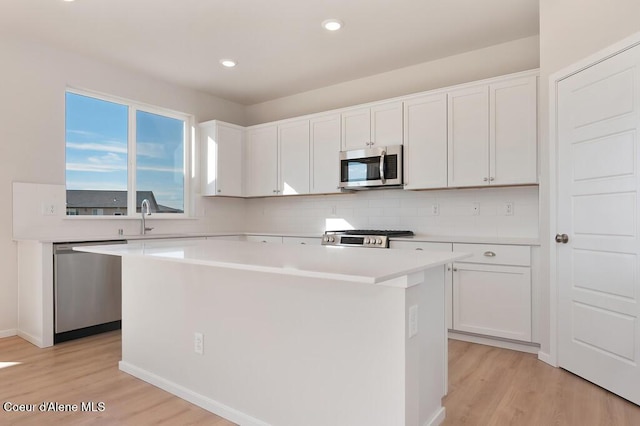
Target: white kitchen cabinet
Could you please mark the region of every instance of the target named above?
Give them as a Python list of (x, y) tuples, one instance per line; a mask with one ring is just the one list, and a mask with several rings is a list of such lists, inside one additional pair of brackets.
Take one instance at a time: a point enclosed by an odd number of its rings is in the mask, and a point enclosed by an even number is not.
[(249, 128), (246, 133), (246, 146), (247, 150), (246, 161), (246, 194), (249, 196), (273, 196), (278, 194), (278, 129), (276, 124), (253, 128)]
[(377, 104), (371, 107), (367, 107), (348, 111), (342, 113), (342, 150), (374, 148), (392, 145), (401, 145), (403, 142), (403, 105), (401, 101)]
[(536, 183), (537, 177), (537, 76), (527, 76), (450, 91), (448, 95), (448, 186), (455, 187)]
[(532, 331), (530, 247), (524, 246), (460, 244), (453, 244), (453, 252), (471, 252), (472, 257), (453, 264), (453, 330), (495, 337), (531, 342)]
[(277, 194), (282, 195), (308, 194), (310, 186), (310, 148), (309, 119), (304, 119), (297, 121), (278, 125), (278, 185)]
[(341, 148), (341, 119), (339, 114), (324, 116), (310, 119), (311, 168), (310, 177), (310, 192), (314, 194), (332, 193), (336, 193), (340, 192), (339, 185), (340, 175), (339, 152)]
[[(399, 249), (423, 251), (440, 251), (451, 252), (453, 244), (451, 243), (427, 242), (421, 242), (390, 240), (390, 249)], [(448, 329), (453, 329), (453, 301), (452, 282), (453, 278), (452, 271), (452, 264), (447, 264), (445, 272), (445, 322)]]
[(489, 92), (487, 84), (448, 92), (448, 186), (455, 187), (488, 185), (489, 165)]
[(239, 197), (243, 196), (243, 137), (244, 129), (239, 126), (219, 121), (211, 121), (200, 124), (202, 158), (206, 161), (201, 165), (203, 171), (202, 194), (209, 196), (228, 196)]
[(512, 79), (490, 85), (490, 123), (489, 130), (490, 140), (489, 153), (490, 157), (489, 182), (494, 185), (507, 185), (533, 183), (537, 183), (537, 76), (531, 76), (522, 78)]
[(247, 196), (265, 196), (309, 194), (310, 165), (309, 138), (309, 119), (304, 119), (298, 121), (251, 128), (247, 130), (246, 140), (247, 154), (246, 158), (247, 166)]
[(418, 189), (443, 188), (447, 186), (447, 93), (434, 94), (404, 101), (404, 177), (405, 189)]

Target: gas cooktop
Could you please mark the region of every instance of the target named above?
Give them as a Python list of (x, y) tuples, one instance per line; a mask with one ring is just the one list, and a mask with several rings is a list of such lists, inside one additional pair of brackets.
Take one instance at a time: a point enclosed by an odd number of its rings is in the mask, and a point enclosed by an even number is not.
[(382, 248), (389, 248), (389, 237), (407, 237), (415, 235), (412, 231), (400, 230), (339, 230), (337, 231), (326, 231), (322, 240), (322, 245), (348, 246), (355, 247)]

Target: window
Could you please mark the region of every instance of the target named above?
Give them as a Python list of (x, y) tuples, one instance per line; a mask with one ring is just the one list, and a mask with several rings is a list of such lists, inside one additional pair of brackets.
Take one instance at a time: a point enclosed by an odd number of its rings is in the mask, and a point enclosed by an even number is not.
[(169, 112), (129, 102), (108, 99), (74, 91), (66, 91), (66, 173), (67, 215), (117, 216), (138, 214), (143, 199), (148, 199), (153, 213), (184, 214), (186, 207), (188, 150), (187, 133), (188, 116)]

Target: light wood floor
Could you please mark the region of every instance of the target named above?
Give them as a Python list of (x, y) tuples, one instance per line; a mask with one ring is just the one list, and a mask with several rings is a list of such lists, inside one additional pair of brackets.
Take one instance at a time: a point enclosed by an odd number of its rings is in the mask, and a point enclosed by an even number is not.
[[(185, 425), (230, 426), (234, 424), (118, 370), (117, 364), (121, 355), (120, 332), (111, 332), (58, 345), (42, 350), (17, 337), (0, 339), (0, 362), (21, 362), (14, 366), (0, 368), (0, 403), (38, 404), (44, 401), (79, 404), (83, 401), (105, 402), (105, 412), (47, 413), (5, 412), (0, 405), (0, 425)], [(640, 408), (563, 370), (553, 368), (537, 360), (534, 355), (457, 341), (450, 341), (450, 378), (449, 395), (443, 400), (448, 414), (444, 425), (592, 426), (613, 426), (640, 425)]]

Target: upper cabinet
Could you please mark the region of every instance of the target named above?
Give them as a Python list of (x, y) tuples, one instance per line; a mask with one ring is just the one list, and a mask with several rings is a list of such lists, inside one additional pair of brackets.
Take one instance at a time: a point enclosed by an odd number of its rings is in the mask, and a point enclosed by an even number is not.
[(246, 146), (247, 150), (246, 159), (246, 196), (273, 196), (278, 194), (278, 128), (276, 124), (254, 128), (249, 128), (246, 133)]
[(412, 190), (495, 185), (537, 184), (537, 75), (534, 71), (516, 74), (429, 92), (360, 107), (258, 125), (245, 129), (231, 124), (214, 121), (201, 124), (204, 158), (203, 195), (260, 197), (282, 195), (339, 193), (340, 169), (339, 150), (364, 149), (404, 144), (404, 189)]
[(257, 127), (247, 129), (246, 138), (247, 151), (246, 160), (247, 167), (246, 180), (247, 196), (254, 197), (305, 194), (309, 194), (309, 176), (310, 150), (309, 119), (292, 122)]
[(361, 108), (348, 111), (342, 113), (342, 150), (363, 149), (374, 147), (393, 145), (401, 145), (403, 141), (403, 105), (401, 101), (384, 103), (370, 107)]
[(309, 119), (278, 125), (278, 130), (278, 195), (286, 195), (309, 194), (310, 170), (310, 148)]
[(310, 192), (314, 194), (333, 193), (340, 192), (339, 185), (340, 176), (339, 153), (341, 146), (341, 118), (339, 114), (324, 116), (310, 119), (310, 143), (311, 155)]
[(537, 76), (530, 76), (450, 91), (448, 97), (448, 186), (453, 187), (536, 183), (537, 177)]
[(537, 182), (537, 76), (515, 79), (489, 85), (490, 103), (490, 123), (489, 127), (490, 143), (489, 149), (490, 167), (489, 179), (491, 184), (500, 185), (525, 184)]
[(417, 189), (442, 188), (447, 186), (447, 93), (442, 93), (410, 99), (404, 102), (404, 173), (405, 189)]
[(243, 196), (243, 167), (243, 140), (244, 128), (239, 126), (219, 121), (211, 121), (200, 124), (201, 144), (202, 157), (205, 162), (202, 166), (203, 173), (202, 190), (203, 195), (233, 196), (238, 197)]

